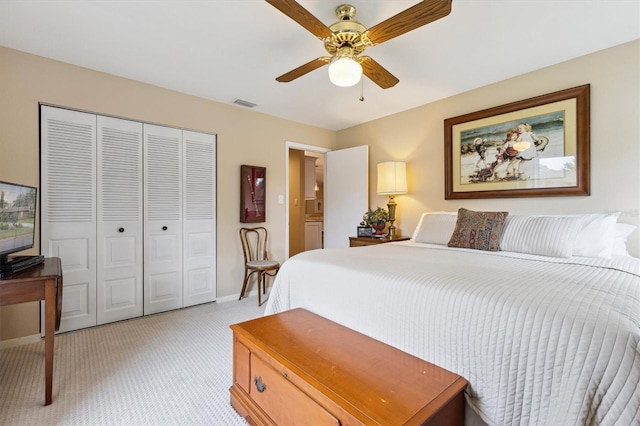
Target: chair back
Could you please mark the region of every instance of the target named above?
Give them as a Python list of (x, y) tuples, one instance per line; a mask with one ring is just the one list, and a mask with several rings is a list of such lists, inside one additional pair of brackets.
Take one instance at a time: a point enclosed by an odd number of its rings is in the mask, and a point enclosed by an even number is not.
[(245, 262), (263, 260), (268, 260), (267, 250), (268, 232), (265, 227), (246, 228), (240, 228), (240, 234)]

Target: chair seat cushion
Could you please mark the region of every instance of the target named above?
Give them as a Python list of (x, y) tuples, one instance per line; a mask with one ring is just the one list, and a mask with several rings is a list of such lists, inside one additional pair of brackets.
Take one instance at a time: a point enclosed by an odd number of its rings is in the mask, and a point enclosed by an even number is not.
[(269, 260), (257, 260), (255, 261), (250, 261), (246, 263), (247, 267), (254, 269), (274, 269), (280, 265), (277, 261)]

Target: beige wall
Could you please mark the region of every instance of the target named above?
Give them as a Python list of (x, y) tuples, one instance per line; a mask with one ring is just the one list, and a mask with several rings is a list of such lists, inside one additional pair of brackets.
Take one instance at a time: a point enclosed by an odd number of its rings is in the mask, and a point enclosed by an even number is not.
[[(286, 195), (285, 168), (285, 142), (290, 141), (329, 148), (335, 148), (335, 132), (280, 119), (240, 107), (222, 104), (137, 82), (0, 47), (0, 180), (4, 180), (39, 186), (39, 138), (38, 103), (42, 102), (148, 122), (214, 133), (218, 135), (218, 249), (217, 275), (218, 297), (240, 293), (243, 268), (242, 253), (237, 233), (239, 226), (239, 166), (243, 164), (267, 167), (267, 227), (271, 233), (270, 245), (273, 258), (284, 259), (285, 205), (277, 203), (278, 195)], [(38, 333), (38, 311), (36, 302), (0, 308), (0, 341)]]
[[(453, 211), (461, 207), (480, 210), (504, 210), (514, 213), (572, 213), (621, 211), (620, 221), (638, 226), (640, 209), (640, 40), (632, 42), (540, 70), (338, 132), (338, 148), (368, 144), (370, 156), (370, 206), (385, 205), (388, 197), (376, 195), (376, 164), (383, 161), (398, 160), (407, 162), (409, 194), (396, 197), (398, 226), (404, 235), (411, 234), (422, 212), (444, 210)], [(591, 197), (528, 198), (488, 200), (444, 200), (444, 119), (577, 86), (591, 84)], [(630, 253), (640, 257), (640, 231), (636, 230), (629, 238)]]

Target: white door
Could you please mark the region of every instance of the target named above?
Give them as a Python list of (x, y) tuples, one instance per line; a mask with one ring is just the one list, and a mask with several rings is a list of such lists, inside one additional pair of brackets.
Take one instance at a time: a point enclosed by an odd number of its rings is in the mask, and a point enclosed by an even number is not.
[(144, 223), (144, 315), (183, 307), (182, 259), (182, 130), (145, 124), (144, 129)]
[(368, 145), (327, 152), (325, 156), (325, 198), (324, 231), (324, 248), (349, 247), (349, 236), (354, 236), (364, 213), (368, 210)]
[(61, 258), (64, 275), (64, 293), (60, 331), (67, 331), (96, 325), (96, 147), (96, 115), (41, 105), (41, 252), (44, 256)]
[(189, 131), (183, 131), (184, 178), (183, 191), (184, 200), (183, 229), (183, 306), (188, 306), (213, 301), (216, 297), (216, 140), (217, 136)]
[(97, 149), (98, 190), (97, 207), (98, 222), (97, 231), (97, 323), (101, 324), (141, 316), (143, 312), (143, 295), (142, 266), (143, 252), (142, 173), (142, 123), (126, 120), (98, 116)]

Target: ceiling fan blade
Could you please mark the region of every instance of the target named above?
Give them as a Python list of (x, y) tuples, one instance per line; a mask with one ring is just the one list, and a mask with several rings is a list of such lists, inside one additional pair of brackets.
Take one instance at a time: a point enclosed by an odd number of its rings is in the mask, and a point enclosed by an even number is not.
[(423, 0), (423, 1), (372, 27), (368, 31), (368, 38), (374, 45), (379, 44), (418, 28), (448, 15), (451, 11), (452, 0)]
[(398, 79), (373, 59), (367, 56), (362, 56), (357, 59), (362, 66), (364, 75), (365, 75), (383, 89), (391, 88), (396, 85), (399, 81)]
[(294, 69), (293, 70), (278, 77), (275, 79), (279, 82), (289, 82), (302, 76), (306, 74), (331, 62), (331, 57), (320, 57)]
[(265, 0), (270, 4), (292, 19), (317, 37), (323, 39), (332, 35), (333, 34), (331, 30), (314, 16), (294, 0)]

